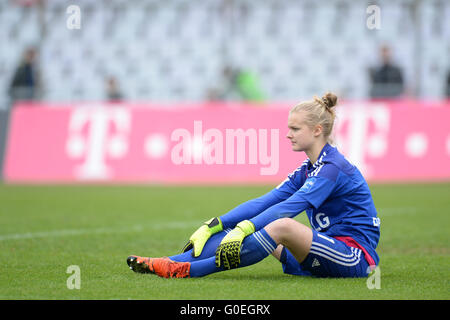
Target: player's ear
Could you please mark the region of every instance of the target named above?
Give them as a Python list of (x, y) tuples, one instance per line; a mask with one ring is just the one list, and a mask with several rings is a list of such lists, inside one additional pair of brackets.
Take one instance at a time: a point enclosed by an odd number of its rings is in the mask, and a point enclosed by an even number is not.
[(315, 137), (321, 136), (319, 135), (322, 134), (323, 130), (323, 128), (321, 124), (316, 124), (318, 125), (315, 125), (313, 133)]

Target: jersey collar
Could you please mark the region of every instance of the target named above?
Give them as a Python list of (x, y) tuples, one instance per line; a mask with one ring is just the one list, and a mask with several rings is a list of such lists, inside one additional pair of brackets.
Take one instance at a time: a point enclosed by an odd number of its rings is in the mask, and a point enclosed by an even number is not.
[(328, 154), (334, 149), (329, 143), (328, 144), (327, 142), (321, 151), (316, 162), (313, 165), (311, 162), (309, 158), (308, 157), (309, 164), (308, 162), (308, 167), (311, 167), (311, 164), (313, 169), (316, 168), (322, 164), (323, 164), (323, 158)]

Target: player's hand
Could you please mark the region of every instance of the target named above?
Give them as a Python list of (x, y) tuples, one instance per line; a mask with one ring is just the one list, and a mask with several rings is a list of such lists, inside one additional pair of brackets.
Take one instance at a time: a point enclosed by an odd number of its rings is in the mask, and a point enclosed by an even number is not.
[(220, 218), (215, 217), (207, 221), (198, 229), (194, 232), (187, 243), (182, 250), (183, 253), (193, 248), (191, 256), (196, 257), (200, 256), (205, 244), (212, 235), (219, 232), (223, 230), (223, 226)]
[(222, 240), (216, 251), (215, 258), (215, 262), (217, 267), (223, 266), (226, 269), (230, 269), (239, 267), (240, 261), (240, 252), (242, 243), (245, 237), (255, 232), (255, 228), (252, 222), (248, 220), (245, 220), (237, 224), (236, 228), (229, 232)]

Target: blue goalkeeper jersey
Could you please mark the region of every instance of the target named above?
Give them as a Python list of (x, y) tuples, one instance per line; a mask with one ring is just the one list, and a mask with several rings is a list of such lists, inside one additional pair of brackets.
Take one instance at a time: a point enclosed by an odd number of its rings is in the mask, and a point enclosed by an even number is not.
[(307, 159), (279, 185), (268, 193), (258, 198), (246, 202), (233, 209), (221, 217), (224, 228), (233, 228), (238, 222), (248, 219), (253, 222), (257, 231), (271, 222), (280, 218), (287, 217), (293, 218), (305, 210), (312, 228), (328, 236), (350, 238), (365, 249), (377, 266), (380, 261), (376, 251), (380, 235), (380, 223), (368, 185), (359, 170), (344, 157), (336, 148), (326, 143), (320, 154), (317, 161), (313, 164)]

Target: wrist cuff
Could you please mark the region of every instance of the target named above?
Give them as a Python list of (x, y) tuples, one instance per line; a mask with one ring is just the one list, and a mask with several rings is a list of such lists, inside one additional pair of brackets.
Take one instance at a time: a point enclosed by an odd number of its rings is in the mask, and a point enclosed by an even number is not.
[(245, 234), (247, 236), (255, 232), (255, 227), (253, 223), (249, 220), (245, 220), (238, 223), (236, 227), (239, 227)]
[(215, 217), (205, 222), (205, 223), (208, 227), (210, 230), (212, 234), (214, 234), (223, 230), (223, 225), (220, 219), (221, 218)]

